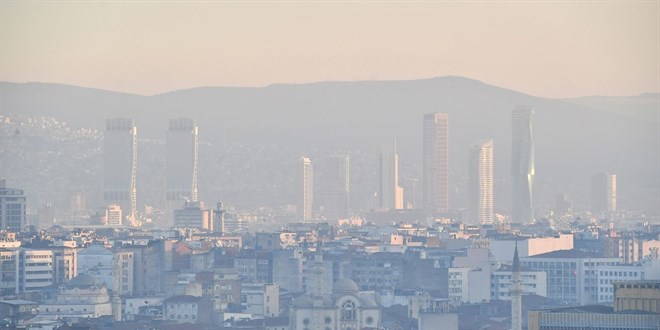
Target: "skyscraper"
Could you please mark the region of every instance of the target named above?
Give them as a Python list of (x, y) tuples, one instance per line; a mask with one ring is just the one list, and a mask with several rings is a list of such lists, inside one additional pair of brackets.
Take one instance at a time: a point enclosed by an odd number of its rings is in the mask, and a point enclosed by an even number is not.
[(137, 225), (136, 221), (137, 205), (136, 174), (137, 168), (137, 131), (133, 119), (123, 118), (106, 119), (106, 130), (104, 136), (104, 200), (106, 204), (118, 204), (128, 217), (133, 217), (131, 225)]
[(26, 224), (26, 196), (23, 190), (12, 188), (7, 188), (5, 179), (0, 177), (0, 230), (5, 230), (16, 233), (22, 231)]
[(448, 173), (449, 168), (448, 157), (449, 159), (448, 150), (449, 134), (448, 125), (448, 114), (444, 113), (430, 113), (423, 116), (423, 206), (425, 210), (433, 212), (447, 212), (449, 208), (449, 196)]
[(489, 224), (493, 223), (493, 139), (473, 144), (469, 152), (469, 185), (468, 190), (469, 194), (468, 209), (468, 221), (473, 223), (482, 224)]
[(185, 118), (178, 118), (169, 120), (169, 129), (167, 135), (166, 181), (166, 197), (168, 202), (171, 201), (176, 202), (177, 207), (187, 200), (195, 203), (198, 199), (197, 175), (198, 171), (198, 128), (193, 119)]
[(592, 176), (591, 183), (591, 209), (593, 213), (612, 212), (616, 212), (617, 206), (617, 194), (616, 175), (601, 172)]
[(299, 178), (298, 182), (299, 194), (298, 213), (305, 222), (313, 219), (313, 168), (312, 163), (309, 157), (304, 156), (300, 158), (299, 165), (300, 163), (298, 172)]
[(399, 187), (398, 168), (398, 157), (396, 149), (396, 141), (392, 147), (382, 147), (380, 153), (380, 172), (379, 199), (379, 207), (383, 209), (403, 209), (403, 188)]
[(344, 218), (348, 217), (349, 207), (350, 179), (349, 164), (349, 155), (335, 155), (327, 158), (324, 163), (322, 185), (321, 190), (323, 191), (325, 216), (333, 220)]
[(512, 208), (512, 222), (521, 223), (526, 223), (534, 220), (533, 205), (534, 154), (533, 123), (534, 111), (532, 107), (528, 106), (516, 106), (512, 112), (512, 145), (511, 178)]

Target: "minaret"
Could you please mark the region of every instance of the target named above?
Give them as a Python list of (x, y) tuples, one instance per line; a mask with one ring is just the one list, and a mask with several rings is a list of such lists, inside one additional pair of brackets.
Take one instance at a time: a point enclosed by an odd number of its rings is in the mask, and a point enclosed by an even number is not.
[(315, 289), (312, 297), (314, 306), (313, 315), (314, 323), (312, 323), (312, 329), (323, 329), (322, 318), (323, 320), (322, 313), (324, 305), (323, 300), (323, 292), (324, 270), (323, 258), (322, 245), (322, 239), (319, 234), (318, 240), (314, 257), (314, 270), (316, 283), (315, 284)]
[(520, 263), (516, 240), (515, 244), (515, 248), (513, 260), (512, 273), (511, 302), (512, 306), (511, 311), (512, 311), (511, 322), (512, 326), (511, 327), (512, 330), (522, 330), (522, 304), (521, 297), (522, 291), (521, 286)]
[(111, 305), (114, 321), (118, 322), (122, 321), (122, 305), (121, 298), (119, 294), (119, 286), (120, 288), (119, 278), (121, 275), (119, 269), (120, 261), (117, 255), (117, 259), (113, 261), (113, 285), (111, 299)]

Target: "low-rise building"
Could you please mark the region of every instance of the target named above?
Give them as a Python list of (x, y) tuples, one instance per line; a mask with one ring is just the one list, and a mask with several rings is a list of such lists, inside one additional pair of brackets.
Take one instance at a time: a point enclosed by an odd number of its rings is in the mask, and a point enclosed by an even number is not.
[(209, 324), (212, 322), (212, 302), (206, 298), (183, 295), (168, 297), (163, 302), (163, 314), (165, 320), (178, 323)]
[(96, 318), (106, 315), (112, 315), (112, 309), (109, 292), (104, 283), (98, 279), (86, 274), (81, 274), (59, 287), (58, 292), (54, 300), (48, 300), (39, 306), (40, 315), (50, 315), (54, 318), (70, 317), (89, 318)]

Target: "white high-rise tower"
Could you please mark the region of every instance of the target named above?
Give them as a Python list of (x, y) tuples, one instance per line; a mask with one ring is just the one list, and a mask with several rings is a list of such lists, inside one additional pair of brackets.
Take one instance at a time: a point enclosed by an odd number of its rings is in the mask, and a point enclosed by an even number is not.
[(379, 196), (379, 207), (382, 209), (403, 209), (403, 188), (399, 186), (398, 165), (398, 155), (396, 149), (396, 141), (392, 147), (383, 147), (380, 151), (380, 167), (379, 171), (380, 175)]
[(489, 140), (474, 144), (469, 152), (469, 185), (468, 190), (469, 194), (468, 209), (468, 221), (477, 224), (493, 224), (493, 140)]
[(309, 157), (301, 157), (299, 162), (300, 166), (298, 173), (299, 177), (298, 188), (300, 189), (299, 194), (298, 212), (304, 221), (308, 221), (313, 219), (313, 168), (312, 163)]

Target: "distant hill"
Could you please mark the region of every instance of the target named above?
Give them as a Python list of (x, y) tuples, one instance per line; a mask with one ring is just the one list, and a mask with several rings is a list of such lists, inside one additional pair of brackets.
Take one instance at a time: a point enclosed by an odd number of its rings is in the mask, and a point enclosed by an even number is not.
[[(624, 98), (595, 97), (561, 100), (536, 97), (461, 77), (450, 76), (429, 79), (400, 81), (325, 82), (293, 85), (282, 84), (256, 88), (206, 87), (175, 91), (151, 96), (142, 96), (55, 84), (1, 82), (0, 106), (4, 114), (18, 113), (59, 118), (76, 127), (103, 128), (105, 118), (121, 116), (136, 118), (139, 136), (164, 139), (168, 118), (184, 116), (197, 119), (202, 140), (281, 144), (305, 150), (316, 148), (330, 152), (338, 150), (376, 150), (377, 146), (397, 140), (401, 160), (421, 164), (422, 114), (432, 112), (448, 112), (450, 117), (450, 164), (454, 175), (464, 175), (468, 147), (475, 141), (486, 138), (494, 138), (496, 174), (501, 180), (508, 181), (511, 137), (511, 109), (518, 104), (531, 104), (536, 108), (535, 131), (538, 182), (540, 186), (577, 184), (586, 187), (591, 174), (600, 170), (617, 173), (623, 189), (644, 186), (657, 189), (660, 181), (660, 127), (658, 121), (658, 94)], [(552, 195), (562, 191), (546, 191)]]
[(563, 99), (567, 102), (585, 106), (600, 110), (632, 117), (637, 119), (655, 121), (660, 121), (660, 93), (645, 93), (637, 96), (618, 96), (614, 97), (608, 96), (592, 96), (569, 99)]

